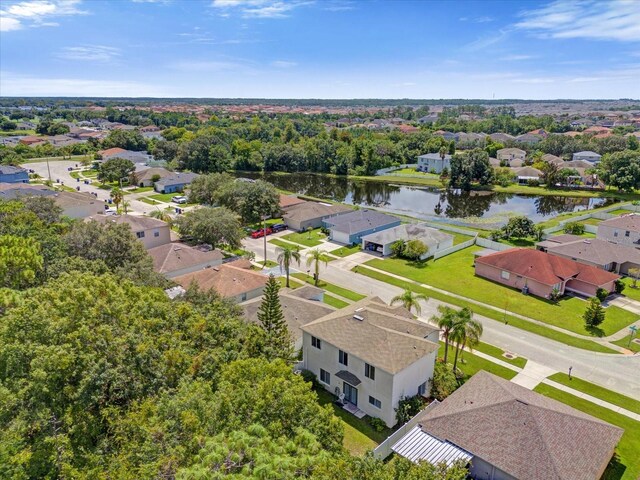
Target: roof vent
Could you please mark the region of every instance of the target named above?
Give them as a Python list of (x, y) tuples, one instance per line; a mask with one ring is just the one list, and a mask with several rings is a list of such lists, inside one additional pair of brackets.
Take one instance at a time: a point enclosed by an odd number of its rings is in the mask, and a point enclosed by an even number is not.
[(360, 307), (356, 309), (355, 312), (361, 312), (365, 310), (365, 308), (364, 307)]
[(355, 315), (354, 313), (353, 318), (356, 320), (361, 321), (365, 320), (363, 319), (365, 318), (359, 315)]

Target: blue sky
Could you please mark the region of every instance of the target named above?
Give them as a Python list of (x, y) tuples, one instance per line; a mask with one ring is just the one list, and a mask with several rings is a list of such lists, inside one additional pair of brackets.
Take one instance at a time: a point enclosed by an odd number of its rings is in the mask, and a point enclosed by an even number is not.
[(640, 0), (618, 1), (475, 1), (239, 0), (55, 0), (0, 1), (0, 95), (220, 97), (315, 98), (640, 98)]

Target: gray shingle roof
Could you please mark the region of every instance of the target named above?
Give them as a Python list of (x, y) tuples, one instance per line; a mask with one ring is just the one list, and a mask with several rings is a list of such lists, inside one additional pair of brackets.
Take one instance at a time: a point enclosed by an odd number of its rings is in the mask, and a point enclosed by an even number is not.
[(0, 174), (6, 175), (22, 173), (26, 173), (28, 171), (24, 169), (25, 168), (6, 165), (0, 165)]
[(620, 215), (621, 216), (605, 220), (599, 224), (602, 226), (618, 228), (636, 232), (640, 231), (640, 215), (631, 213), (633, 214)]
[(424, 338), (438, 329), (423, 322), (407, 317), (407, 311), (401, 307), (389, 307), (379, 299), (368, 297), (301, 327), (303, 331), (323, 340), (340, 349), (374, 366), (392, 374), (399, 372), (439, 348), (437, 344)]
[(442, 402), (426, 412), (419, 422), (424, 431), (440, 439), (445, 439), (479, 457), (516, 478), (531, 480), (598, 480), (623, 433), (622, 429), (506, 380), (481, 370)]
[(575, 241), (560, 243), (553, 242), (554, 237), (550, 237), (545, 245), (549, 254), (560, 255), (590, 262), (602, 266), (615, 262), (619, 264), (627, 262), (640, 264), (640, 251), (632, 247), (616, 244), (603, 240), (595, 238), (574, 240)]
[(174, 173), (163, 178), (156, 182), (157, 186), (165, 187), (169, 185), (183, 184), (187, 184), (191, 183), (191, 182), (200, 175), (193, 173)]
[(105, 224), (110, 222), (113, 223), (124, 223), (130, 225), (133, 232), (137, 232), (154, 228), (161, 228), (165, 227), (168, 228), (168, 223), (162, 221), (151, 217), (138, 215), (114, 215), (110, 216), (104, 215), (95, 215), (86, 218), (85, 221), (96, 221)]
[(286, 221), (297, 222), (301, 222), (314, 219), (321, 218), (343, 212), (351, 211), (351, 208), (343, 205), (331, 205), (314, 202), (306, 202), (288, 207), (282, 218)]
[(170, 273), (179, 270), (223, 259), (225, 257), (220, 250), (216, 249), (208, 251), (201, 250), (182, 243), (171, 243), (162, 245), (149, 249), (148, 252), (153, 261), (154, 271), (161, 273)]
[(322, 220), (328, 224), (331, 230), (352, 234), (368, 230), (374, 228), (378, 228), (400, 221), (397, 217), (381, 213), (374, 210), (362, 209), (351, 212), (324, 219)]
[(453, 238), (453, 236), (436, 229), (429, 227), (425, 224), (405, 224), (364, 236), (363, 240), (375, 243), (381, 245), (388, 244), (398, 240), (419, 240), (429, 247), (436, 246), (441, 243)]

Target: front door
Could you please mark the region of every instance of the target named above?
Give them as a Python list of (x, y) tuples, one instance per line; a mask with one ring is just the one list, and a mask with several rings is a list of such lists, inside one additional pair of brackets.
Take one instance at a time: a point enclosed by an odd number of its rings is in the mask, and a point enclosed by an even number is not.
[(345, 396), (345, 400), (351, 403), (356, 406), (357, 406), (358, 402), (358, 389), (349, 384), (345, 382), (344, 381), (343, 388), (344, 386), (343, 391)]

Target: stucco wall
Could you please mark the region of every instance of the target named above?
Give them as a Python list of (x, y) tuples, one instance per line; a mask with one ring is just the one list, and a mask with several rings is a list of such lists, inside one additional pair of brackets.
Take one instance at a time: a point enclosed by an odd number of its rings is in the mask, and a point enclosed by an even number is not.
[(472, 460), (472, 466), (470, 470), (472, 478), (479, 480), (517, 480), (516, 478), (497, 468), (491, 464), (478, 457), (474, 457)]
[(619, 244), (638, 248), (640, 245), (634, 242), (640, 241), (640, 232), (631, 231), (628, 237), (625, 236), (625, 229), (615, 228), (601, 224), (598, 227), (596, 238)]
[[(489, 265), (483, 264), (476, 262), (475, 270), (476, 275), (521, 290), (526, 285), (528, 288), (530, 294), (542, 297), (547, 297), (553, 290), (553, 286), (543, 284), (536, 281), (519, 276), (512, 273), (509, 274), (509, 279), (502, 278), (502, 270)], [(561, 294), (565, 291), (561, 284), (560, 292)], [(487, 286), (487, 288), (491, 288), (491, 286)]]
[[(149, 229), (144, 231), (144, 237), (137, 239), (144, 245), (145, 249), (149, 249), (172, 242), (171, 241), (170, 234), (170, 230), (169, 226), (158, 227), (160, 228)], [(137, 232), (134, 231), (134, 235), (137, 236)], [(154, 236), (157, 231), (158, 236)]]

